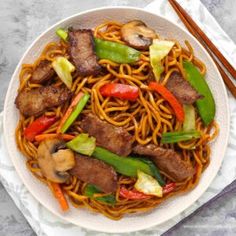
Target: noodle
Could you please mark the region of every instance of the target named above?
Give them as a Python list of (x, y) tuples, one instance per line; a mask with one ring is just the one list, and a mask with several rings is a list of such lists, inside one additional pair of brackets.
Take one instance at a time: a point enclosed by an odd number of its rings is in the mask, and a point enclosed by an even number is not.
[[(181, 124), (176, 120), (172, 110), (168, 103), (159, 95), (148, 90), (147, 85), (150, 79), (151, 66), (149, 60), (149, 51), (144, 51), (141, 55), (140, 60), (132, 65), (128, 64), (118, 64), (102, 58), (98, 63), (107, 71), (97, 76), (80, 77), (76, 74), (73, 75), (73, 81), (72, 90), (76, 95), (80, 91), (87, 92), (91, 95), (91, 99), (82, 113), (94, 112), (101, 119), (106, 121), (111, 124), (123, 127), (133, 135), (133, 141), (142, 144), (147, 144), (151, 143), (169, 148), (173, 148), (174, 144), (160, 144), (161, 133), (179, 130)], [(75, 207), (87, 207), (93, 211), (98, 212), (114, 220), (119, 220), (124, 214), (142, 212), (152, 209), (170, 197), (190, 190), (195, 187), (199, 180), (204, 169), (209, 165), (210, 159), (210, 151), (209, 142), (213, 140), (217, 135), (219, 129), (216, 122), (212, 122), (208, 127), (204, 127), (201, 119), (197, 116), (196, 123), (197, 130), (201, 132), (201, 138), (198, 140), (192, 140), (175, 144), (181, 152), (184, 160), (189, 162), (195, 168), (196, 173), (193, 177), (182, 182), (176, 183), (176, 187), (173, 192), (168, 193), (161, 198), (153, 196), (146, 200), (130, 200), (119, 198), (119, 192), (120, 186), (123, 185), (128, 189), (132, 189), (136, 180), (133, 178), (118, 175), (118, 188), (116, 194), (116, 199), (117, 203), (113, 206), (107, 205), (101, 202), (89, 198), (83, 195), (83, 191), (86, 185), (73, 175), (67, 182), (62, 185), (65, 192)], [(204, 64), (194, 56), (194, 52), (189, 42), (185, 41), (187, 49), (184, 49), (177, 41), (168, 56), (163, 60), (164, 72), (164, 78), (161, 83), (165, 85), (173, 72), (178, 71), (184, 76), (184, 70), (182, 66), (182, 61), (187, 60), (192, 61), (200, 70), (202, 74), (206, 74), (206, 68)], [(30, 83), (30, 79), (35, 68), (42, 60), (46, 59), (51, 61), (56, 57), (60, 55), (68, 58), (68, 47), (67, 43), (61, 41), (48, 43), (39, 58), (32, 65), (28, 64), (24, 64), (20, 73), (20, 81), (19, 92), (23, 89), (31, 89), (42, 85)], [(27, 158), (27, 168), (42, 182), (47, 184), (47, 180), (43, 177), (37, 163), (37, 142), (32, 143), (26, 140), (23, 133), (25, 128), (34, 121), (35, 117), (26, 118), (21, 115), (16, 131), (16, 139), (19, 149)], [(100, 94), (99, 90), (105, 83), (113, 81), (137, 86), (141, 88), (139, 92), (139, 99), (135, 103), (118, 99), (104, 98)], [(115, 22), (107, 22), (96, 27), (93, 34), (97, 37), (124, 44), (121, 38), (120, 31), (122, 24)], [(62, 106), (49, 110), (45, 114), (50, 115), (54, 115), (61, 118), (70, 104), (68, 102)], [(71, 127), (68, 133), (75, 135), (80, 134), (79, 121), (75, 121)], [(49, 128), (45, 133), (55, 133), (59, 122), (58, 120), (54, 125)], [(173, 181), (167, 173), (161, 172), (167, 183)], [(54, 86), (60, 86), (62, 83), (59, 78), (55, 78)]]

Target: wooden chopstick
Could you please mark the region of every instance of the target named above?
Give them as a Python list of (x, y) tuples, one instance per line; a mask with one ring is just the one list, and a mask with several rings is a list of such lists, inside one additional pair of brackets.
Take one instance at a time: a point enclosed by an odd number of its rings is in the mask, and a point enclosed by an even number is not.
[(180, 5), (176, 0), (169, 0), (170, 4), (174, 7), (175, 4), (176, 8), (174, 9), (178, 9), (178, 10), (186, 19), (195, 31), (200, 35), (202, 39), (209, 48), (210, 48), (225, 67), (228, 71), (233, 77), (235, 80), (236, 78), (236, 71), (234, 68), (224, 56), (219, 50), (212, 42), (208, 37), (195, 22), (191, 17)]
[[(200, 43), (201, 43), (211, 56), (219, 70), (224, 81), (226, 85), (231, 92), (234, 97), (236, 97), (236, 87), (219, 63), (216, 59), (215, 56), (221, 61), (223, 65), (224, 65), (221, 57), (217, 56), (220, 54), (215, 54), (215, 50), (211, 48), (216, 48), (218, 52), (222, 55), (227, 62), (227, 67), (225, 66), (228, 71), (230, 74), (235, 73), (236, 76), (236, 71), (226, 59), (209, 39), (205, 34), (196, 24), (193, 20), (178, 3), (174, 0), (169, 0), (170, 3), (182, 21), (186, 27), (194, 37), (196, 37)], [(204, 34), (205, 36), (213, 47), (209, 47), (208, 49), (207, 44), (202, 36)], [(195, 25), (196, 27), (201, 30), (196, 30)], [(229, 66), (232, 69), (228, 70)], [(194, 26), (193, 27), (192, 22), (194, 22)], [(202, 34), (201, 34), (197, 32), (202, 32)], [(191, 21), (188, 20), (191, 19)]]

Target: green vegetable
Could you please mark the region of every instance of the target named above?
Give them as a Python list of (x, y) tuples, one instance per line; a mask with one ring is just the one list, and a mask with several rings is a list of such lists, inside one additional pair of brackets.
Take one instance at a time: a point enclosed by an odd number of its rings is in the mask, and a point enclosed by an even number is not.
[(77, 137), (70, 141), (66, 143), (66, 146), (71, 149), (79, 153), (86, 155), (91, 156), (95, 149), (96, 145), (96, 139), (93, 137), (89, 137), (88, 134), (81, 133), (83, 134), (79, 134)]
[[(135, 49), (134, 49), (130, 47), (129, 46), (114, 42), (104, 40), (96, 38), (94, 38), (95, 44), (95, 48), (96, 54), (99, 58), (104, 59), (108, 59), (115, 62), (120, 63), (132, 63), (138, 61), (141, 53)], [(56, 30), (56, 34), (65, 41), (67, 41), (68, 37), (68, 33), (64, 30), (60, 28)]]
[(95, 48), (96, 54), (99, 58), (104, 59), (108, 59), (115, 62), (120, 63), (132, 63), (138, 61), (140, 57), (140, 52), (126, 45), (121, 44), (119, 43), (108, 41), (103, 40), (98, 38), (95, 38)]
[(193, 106), (194, 105), (187, 105), (185, 104), (183, 105), (185, 117), (183, 125), (183, 131), (186, 131), (195, 130), (195, 110)]
[(158, 197), (162, 197), (163, 193), (163, 189), (162, 188), (159, 184), (158, 181), (151, 176), (139, 170), (138, 171), (137, 173), (138, 177), (137, 181), (134, 186), (138, 191), (148, 195), (153, 195)]
[(200, 115), (205, 125), (207, 125), (212, 122), (215, 116), (215, 102), (213, 96), (207, 83), (203, 76), (204, 75), (201, 75), (199, 71), (191, 62), (185, 61), (184, 60), (183, 64), (187, 77), (187, 79), (190, 83), (200, 94), (204, 96), (204, 98), (196, 101), (197, 108)]
[(91, 156), (91, 155), (97, 159), (101, 160), (107, 164), (113, 166), (116, 171), (121, 174), (132, 177), (137, 177), (137, 171), (139, 170), (145, 173), (155, 177), (159, 183), (163, 186), (165, 185), (165, 181), (162, 178), (158, 170), (152, 161), (145, 159), (147, 158), (123, 157), (119, 156), (103, 148), (99, 147), (95, 147), (96, 140), (92, 137), (88, 137), (88, 134), (81, 134), (66, 144), (67, 147), (79, 153)]
[(172, 41), (162, 40), (158, 39), (154, 39), (152, 44), (149, 48), (150, 52), (150, 60), (154, 75), (155, 75), (155, 79), (158, 81), (160, 80), (160, 76), (164, 69), (161, 63), (161, 60), (165, 58), (163, 57), (166, 57), (175, 43)]
[(72, 77), (71, 73), (76, 70), (75, 69), (74, 65), (70, 62), (64, 57), (58, 57), (52, 62), (52, 66), (61, 80), (65, 83), (68, 88), (71, 89), (72, 85)]
[(186, 141), (191, 139), (194, 138), (199, 138), (200, 136), (200, 132), (195, 130), (191, 131), (185, 131), (173, 132), (169, 132), (162, 134), (162, 138), (161, 141), (163, 143), (174, 143), (182, 141)]
[(161, 186), (164, 186), (165, 184), (165, 182), (160, 173), (158, 169), (154, 163), (149, 159), (141, 157), (142, 158), (138, 157), (136, 158), (138, 159), (149, 165), (150, 168), (153, 174), (153, 175), (157, 180)]
[(137, 158), (127, 157), (122, 157), (115, 154), (105, 149), (100, 147), (96, 147), (94, 153), (91, 155), (94, 157), (105, 162), (106, 163), (114, 167), (114, 168), (117, 172), (126, 176), (137, 177), (137, 171), (140, 170), (150, 175), (154, 176), (154, 174), (152, 170), (148, 164), (142, 161)]
[(102, 193), (103, 192), (99, 190), (99, 188), (95, 187), (97, 186), (91, 184), (87, 184), (84, 191), (84, 195), (89, 197), (90, 198), (106, 203), (110, 205), (114, 205), (116, 203), (116, 199), (114, 195), (110, 194), (105, 196), (95, 197), (94, 198), (94, 194)]
[(72, 124), (76, 119), (83, 109), (87, 103), (90, 97), (90, 95), (86, 93), (82, 96), (82, 97), (77, 104), (75, 108), (67, 119), (63, 125), (61, 129), (61, 133), (65, 133)]
[(67, 41), (68, 35), (68, 34), (64, 29), (60, 28), (59, 27), (56, 31), (56, 34), (65, 41)]

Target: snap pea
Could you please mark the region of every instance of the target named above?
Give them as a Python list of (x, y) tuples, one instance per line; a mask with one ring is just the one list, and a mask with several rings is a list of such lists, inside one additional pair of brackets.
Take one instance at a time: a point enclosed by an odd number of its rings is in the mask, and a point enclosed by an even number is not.
[(95, 47), (96, 55), (101, 59), (108, 59), (114, 62), (121, 63), (132, 63), (138, 61), (141, 53), (135, 49), (132, 48), (126, 45), (120, 44), (120, 43), (103, 40), (98, 38), (94, 38), (95, 43)]
[(105, 149), (100, 147), (96, 147), (92, 155), (94, 157), (97, 159), (101, 160), (110, 165), (114, 168), (117, 172), (126, 176), (135, 177), (137, 177), (137, 171), (139, 170), (156, 178), (160, 184), (164, 185), (164, 181), (161, 176), (159, 172), (152, 162), (152, 166), (147, 160), (133, 157), (122, 157), (115, 154)]
[(209, 87), (206, 81), (203, 76), (200, 73), (196, 66), (194, 66), (191, 62), (185, 61), (184, 60), (183, 65), (183, 66), (187, 76), (187, 79), (192, 86), (194, 88), (202, 95), (205, 97), (196, 101), (196, 104), (199, 114), (203, 121), (205, 125), (207, 125), (212, 122), (215, 116), (215, 102), (213, 96)]

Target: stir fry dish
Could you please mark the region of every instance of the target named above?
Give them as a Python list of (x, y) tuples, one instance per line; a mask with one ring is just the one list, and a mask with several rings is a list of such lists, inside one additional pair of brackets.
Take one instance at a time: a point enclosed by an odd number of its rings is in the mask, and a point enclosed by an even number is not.
[(138, 19), (126, 23), (106, 22), (91, 29), (68, 28), (55, 30), (59, 40), (46, 44), (37, 60), (32, 64), (23, 64), (19, 77), (19, 87), (15, 103), (21, 115), (16, 130), (16, 140), (19, 150), (26, 158), (26, 165), (35, 177), (48, 186), (64, 212), (73, 206), (79, 208), (84, 207), (117, 221), (127, 214), (150, 211), (169, 198), (191, 190), (197, 185), (203, 172), (209, 166), (211, 153), (210, 142), (217, 138), (218, 126), (215, 120), (215, 101), (205, 78), (207, 67), (194, 55), (194, 51), (188, 40), (182, 47), (178, 41), (162, 37), (154, 30)]

